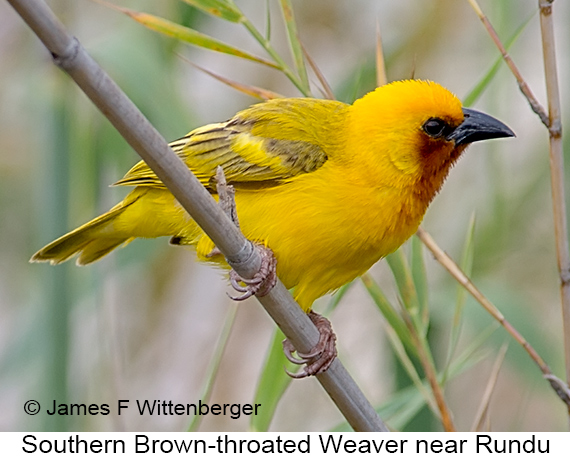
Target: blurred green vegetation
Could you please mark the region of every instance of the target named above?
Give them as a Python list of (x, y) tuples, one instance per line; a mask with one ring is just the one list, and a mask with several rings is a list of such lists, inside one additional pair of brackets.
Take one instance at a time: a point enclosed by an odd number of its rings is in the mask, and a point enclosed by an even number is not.
[[(28, 264), (29, 257), (44, 244), (112, 206), (125, 191), (108, 187), (139, 159), (66, 76), (53, 67), (45, 50), (6, 3), (0, 5), (0, 212), (0, 400), (6, 412), (0, 420), (0, 430), (185, 430), (189, 418), (140, 416), (135, 413), (135, 399), (196, 403), (201, 397), (217, 403), (253, 403), (256, 398), (272, 410), (254, 420), (205, 417), (193, 430), (320, 430), (345, 428), (342, 418), (314, 380), (287, 382), (274, 325), (254, 302), (239, 305), (234, 319), (220, 274), (195, 263), (192, 251), (168, 246), (167, 240), (138, 240), (95, 265), (83, 268)], [(428, 212), (424, 226), (446, 251), (471, 271), (473, 280), (560, 376), (563, 372), (562, 336), (551, 212), (546, 134), (520, 94), (493, 45), (468, 3), (451, 0), (408, 0), (396, 2), (314, 0), (293, 2), (298, 33), (340, 100), (349, 102), (375, 87), (375, 26), (380, 23), (389, 80), (413, 77), (436, 80), (463, 97), (480, 90), (474, 106), (501, 118), (517, 132), (517, 140), (475, 145), (460, 162)], [(423, 255), (417, 240), (346, 289), (339, 303), (323, 297), (316, 310), (327, 309), (339, 338), (339, 354), (382, 416), (399, 430), (440, 430), (439, 420), (422, 391), (429, 390), (401, 316), (402, 308), (417, 318), (413, 326), (429, 342), (437, 373), (445, 373), (444, 391), (459, 430), (470, 430), (498, 350), (509, 337), (428, 255)], [(175, 139), (203, 123), (223, 120), (254, 101), (192, 68), (179, 55), (228, 78), (294, 96), (301, 95), (295, 85), (278, 71), (234, 57), (194, 48), (148, 30), (118, 12), (92, 2), (61, 0), (49, 3), (65, 23), (167, 139)], [(490, 406), (492, 431), (566, 430), (565, 411), (524, 351), (511, 341)], [(544, 94), (536, 1), (480, 1), (504, 41), (514, 36), (510, 52), (539, 98)], [(199, 11), (181, 1), (123, 0), (120, 5), (159, 16), (200, 31), (263, 58), (268, 58), (244, 29)], [(270, 23), (272, 45), (294, 72), (303, 68), (290, 56), (287, 31), (277, 2), (269, 0), (270, 12), (254, 0), (236, 2), (263, 36)], [(110, 404), (113, 415), (85, 417), (47, 416), (43, 411), (54, 402)], [(569, 4), (556, 3), (561, 87), (569, 80)], [(43, 410), (38, 416), (25, 416), (23, 406), (27, 399), (39, 400)], [(131, 410), (119, 417), (115, 414), (117, 399), (131, 399)], [(307, 88), (302, 75), (296, 85)], [(309, 72), (314, 94), (316, 78)]]

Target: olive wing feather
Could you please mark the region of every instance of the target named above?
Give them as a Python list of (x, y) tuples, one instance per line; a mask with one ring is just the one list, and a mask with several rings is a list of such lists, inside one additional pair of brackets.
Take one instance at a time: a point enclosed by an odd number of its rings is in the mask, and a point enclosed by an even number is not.
[[(222, 166), (228, 182), (238, 188), (260, 188), (278, 185), (300, 174), (313, 172), (322, 166), (327, 160), (327, 139), (326, 116), (344, 109), (347, 105), (335, 101), (308, 99), (277, 99), (255, 105), (239, 113), (227, 122), (207, 125), (194, 130), (185, 136), (171, 143), (172, 148), (198, 178), (211, 192), (215, 192), (215, 178), (217, 166)], [(120, 180), (114, 185), (162, 187), (166, 187), (147, 165), (142, 161), (137, 164)]]

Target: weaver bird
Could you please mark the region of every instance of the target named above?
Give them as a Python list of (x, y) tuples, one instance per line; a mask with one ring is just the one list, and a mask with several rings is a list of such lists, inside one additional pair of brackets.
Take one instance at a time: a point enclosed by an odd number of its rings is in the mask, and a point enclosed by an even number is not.
[[(216, 168), (221, 165), (229, 185), (235, 187), (235, 204), (242, 232), (249, 239), (272, 250), (277, 261), (276, 273), (304, 310), (309, 312), (315, 299), (340, 287), (364, 273), (381, 258), (394, 251), (416, 231), (430, 203), (440, 189), (451, 168), (469, 144), (476, 141), (515, 135), (506, 125), (488, 115), (462, 107), (460, 100), (441, 85), (429, 81), (405, 80), (381, 86), (350, 105), (336, 101), (304, 98), (280, 98), (254, 105), (238, 113), (230, 121), (202, 126), (169, 145), (216, 198)], [(150, 168), (142, 160), (114, 185), (135, 187), (123, 200), (109, 211), (54, 241), (36, 253), (31, 260), (60, 263), (78, 254), (77, 265), (89, 264), (138, 237), (149, 238), (170, 235), (172, 244), (195, 246), (199, 260), (225, 265), (223, 257)]]

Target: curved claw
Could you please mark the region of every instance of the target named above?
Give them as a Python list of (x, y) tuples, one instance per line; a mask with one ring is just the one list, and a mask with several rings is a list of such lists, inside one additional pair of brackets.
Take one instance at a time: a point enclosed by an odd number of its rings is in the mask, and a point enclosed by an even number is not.
[(238, 291), (241, 292), (247, 292), (249, 288), (240, 285), (239, 282), (244, 282), (242, 278), (233, 270), (231, 270), (230, 273), (230, 282), (233, 288)]
[(328, 370), (336, 357), (328, 358), (322, 357), (310, 363), (304, 368), (297, 373), (293, 373), (285, 369), (285, 372), (291, 377), (295, 379), (300, 379), (318, 374), (323, 373)]
[[(284, 354), (289, 361), (295, 364), (300, 365), (301, 365), (308, 362), (308, 359), (301, 357), (296, 357), (291, 353), (296, 352), (296, 351), (294, 347), (291, 342), (287, 339), (286, 339), (282, 341)], [(290, 374), (289, 371), (288, 374)]]
[(242, 294), (237, 296), (233, 296), (227, 293), (228, 297), (235, 301), (242, 301), (254, 295), (254, 292), (248, 287), (241, 286), (238, 281), (244, 281), (234, 270), (230, 270), (230, 282), (233, 288), (239, 292), (242, 292)]
[[(309, 317), (318, 329), (320, 334), (319, 341), (309, 352), (303, 353), (296, 351), (291, 342), (287, 339), (283, 341), (283, 347), (286, 358), (293, 363), (298, 364), (306, 363), (308, 365), (295, 374), (285, 370), (288, 375), (296, 379), (304, 378), (322, 373), (329, 369), (337, 355), (336, 344), (336, 337), (330, 323), (327, 319), (311, 311)], [(292, 355), (293, 352), (297, 352), (298, 357)]]
[(286, 374), (292, 378), (297, 379), (301, 379), (310, 376), (310, 374), (308, 374), (305, 368), (296, 373), (293, 373), (286, 369), (285, 370)]
[[(233, 288), (243, 294), (235, 297), (229, 294), (227, 295), (232, 299), (238, 301), (242, 301), (254, 295), (261, 296), (267, 295), (277, 282), (276, 269), (276, 259), (271, 250), (267, 247), (255, 244), (255, 246), (261, 254), (261, 265), (259, 270), (252, 279), (245, 279), (241, 277), (233, 270), (230, 271), (230, 282)], [(246, 284), (242, 286), (240, 283)]]
[(250, 291), (247, 291), (241, 295), (237, 296), (234, 296), (228, 293), (226, 293), (229, 298), (235, 301), (242, 301), (247, 299), (254, 295), (254, 293)]

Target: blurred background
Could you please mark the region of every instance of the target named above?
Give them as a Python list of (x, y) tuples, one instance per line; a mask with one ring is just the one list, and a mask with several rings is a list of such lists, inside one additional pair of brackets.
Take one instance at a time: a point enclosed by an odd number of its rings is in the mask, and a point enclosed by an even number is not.
[[(71, 262), (55, 267), (27, 262), (34, 252), (50, 241), (108, 209), (126, 194), (127, 188), (110, 188), (139, 158), (72, 82), (52, 64), (48, 52), (6, 2), (0, 2), (0, 393), (1, 431), (175, 431), (188, 429), (187, 416), (139, 416), (134, 407), (135, 399), (196, 403), (202, 397), (211, 360), (225, 327), (233, 323), (208, 403), (252, 403), (275, 326), (255, 300), (237, 304), (226, 297), (228, 286), (221, 273), (196, 262), (192, 250), (169, 246), (167, 239), (137, 240), (94, 265), (78, 268)], [(422, 224), (451, 256), (460, 258), (471, 216), (475, 214), (473, 280), (532, 344), (560, 378), (564, 376), (561, 317), (551, 208), (547, 133), (525, 101), (507, 67), (503, 64), (474, 107), (500, 118), (518, 134), (516, 139), (475, 144), (456, 166)], [(467, 0), (314, 0), (307, 2), (293, 1), (300, 38), (340, 99), (348, 102), (374, 88), (376, 25), (380, 25), (389, 81), (412, 77), (436, 80), (463, 98), (478, 84), (500, 56)], [(166, 138), (172, 140), (205, 123), (225, 120), (255, 100), (224, 85), (189, 65), (181, 56), (216, 73), (290, 96), (301, 95), (282, 74), (237, 58), (194, 48), (147, 30), (119, 12), (91, 1), (53, 0), (47, 3)], [(500, 347), (508, 341), (508, 348), (489, 407), (488, 429), (495, 431), (555, 431), (568, 429), (565, 410), (527, 354), (500, 328), (478, 347), (472, 365), (449, 381), (445, 392), (459, 430), (470, 430)], [(375, 407), (384, 404), (407, 384), (386, 340), (383, 319), (361, 283), (356, 280), (330, 317), (338, 337), (340, 356)], [(537, 98), (545, 104), (545, 95), (537, 0), (480, 1), (504, 42), (526, 23), (509, 51)], [(291, 382), (279, 403), (269, 429), (276, 431), (328, 431), (344, 421), (315, 379)], [(263, 52), (242, 27), (206, 15), (177, 0), (121, 0), (120, 5), (171, 19), (261, 56)], [(430, 341), (436, 358), (445, 359), (458, 285), (426, 254), (431, 319)], [(570, 4), (554, 1), (560, 86), (567, 120), (570, 73)], [(467, 347), (494, 322), (473, 299), (467, 298), (459, 347)], [(48, 416), (44, 412), (57, 399), (63, 403), (109, 404), (114, 414), (90, 416)], [(249, 417), (205, 416), (199, 429), (206, 431), (249, 430)], [(289, 52), (278, 2), (269, 1), (274, 46), (285, 56)], [(394, 427), (405, 430), (441, 430), (438, 422), (426, 408)], [(262, 31), (266, 25), (266, 2), (237, 0), (237, 4)], [(370, 271), (390, 299), (396, 301), (393, 280), (384, 261)], [(27, 417), (22, 406), (31, 398), (40, 401), (42, 413)], [(117, 399), (131, 399), (131, 409), (120, 416), (115, 415)], [(324, 297), (314, 306), (324, 310), (331, 297)]]

